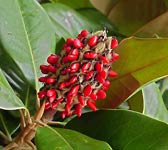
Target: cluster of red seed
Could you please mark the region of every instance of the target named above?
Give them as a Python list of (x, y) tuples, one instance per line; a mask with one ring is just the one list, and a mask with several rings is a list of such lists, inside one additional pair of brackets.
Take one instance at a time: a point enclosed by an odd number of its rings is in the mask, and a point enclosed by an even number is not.
[(95, 105), (97, 99), (102, 99), (106, 98), (106, 90), (110, 87), (110, 82), (111, 81), (107, 80), (107, 76), (114, 77), (118, 74), (112, 70), (111, 67), (112, 62), (113, 62), (119, 58), (119, 55), (112, 50), (117, 47), (118, 43), (117, 38), (107, 37), (106, 30), (94, 33), (90, 33), (86, 30), (82, 30), (76, 39), (68, 38), (66, 42), (63, 46), (60, 56), (55, 54), (51, 54), (47, 59), (48, 65), (41, 65), (40, 68), (42, 73), (47, 75), (43, 77), (39, 77), (39, 81), (44, 83), (44, 85), (39, 92), (38, 96), (41, 100), (45, 100), (45, 109), (56, 109), (62, 112), (62, 118), (75, 114), (81, 117), (82, 107), (87, 106), (94, 111), (97, 109)]

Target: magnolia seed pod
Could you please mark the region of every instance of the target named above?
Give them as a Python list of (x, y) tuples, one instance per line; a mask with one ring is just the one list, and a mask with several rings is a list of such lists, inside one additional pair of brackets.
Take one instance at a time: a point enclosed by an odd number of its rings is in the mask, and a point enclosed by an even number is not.
[(96, 105), (96, 101), (99, 99), (106, 99), (106, 90), (109, 88), (110, 84), (109, 80), (106, 79), (109, 77), (116, 77), (117, 73), (112, 70), (112, 63), (118, 59), (119, 55), (112, 50), (117, 47), (118, 43), (117, 39), (113, 37), (107, 37), (107, 30), (90, 33), (86, 30), (82, 30), (79, 34), (76, 39), (70, 38), (67, 39), (65, 44), (62, 46), (62, 50), (59, 56), (55, 54), (51, 54), (47, 59), (48, 65), (41, 65), (40, 68), (44, 76), (39, 78), (39, 81), (45, 83), (41, 89), (38, 94), (40, 100), (45, 101), (46, 105), (45, 109), (55, 109), (62, 112), (62, 117), (64, 118), (73, 114), (77, 114), (80, 118), (82, 112), (82, 108), (86, 106), (95, 111), (97, 110)]

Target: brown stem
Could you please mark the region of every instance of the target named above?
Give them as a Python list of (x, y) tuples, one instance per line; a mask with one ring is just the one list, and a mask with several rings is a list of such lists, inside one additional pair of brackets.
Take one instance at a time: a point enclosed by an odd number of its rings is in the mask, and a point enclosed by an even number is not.
[[(40, 126), (42, 125), (38, 123), (41, 119), (44, 113), (45, 103), (45, 101), (40, 108), (32, 118), (31, 120), (28, 110), (26, 110), (27, 123), (26, 121), (25, 126), (24, 128), (24, 124), (25, 120), (23, 113), (21, 113), (21, 121), (23, 124), (22, 126), (23, 128), (20, 133), (13, 141), (13, 142), (8, 145), (3, 149), (8, 150), (19, 150), (23, 149), (36, 150), (36, 149), (35, 145), (30, 141), (35, 137), (36, 130), (38, 126)], [(44, 123), (43, 125), (45, 125)]]
[(0, 140), (1, 138), (0, 143), (3, 142), (3, 144), (6, 144), (12, 141), (1, 131), (0, 132)]
[(22, 131), (26, 125), (25, 120), (24, 114), (22, 109), (19, 110), (20, 116), (20, 127)]
[(21, 116), (21, 131), (17, 137), (8, 145), (3, 149), (8, 150), (19, 150), (23, 149), (36, 150), (36, 146), (31, 142), (32, 140), (35, 136), (36, 131), (37, 127), (41, 126), (45, 126), (46, 125), (52, 121), (55, 114), (56, 114), (56, 110), (49, 110), (44, 112), (45, 104), (45, 102), (43, 102), (42, 106), (40, 108), (35, 114), (33, 117), (30, 117), (29, 111), (27, 110), (21, 110), (19, 111)]
[(55, 115), (57, 111), (52, 109), (50, 110), (45, 111), (41, 119), (43, 122), (47, 124), (49, 122), (53, 120), (54, 116)]

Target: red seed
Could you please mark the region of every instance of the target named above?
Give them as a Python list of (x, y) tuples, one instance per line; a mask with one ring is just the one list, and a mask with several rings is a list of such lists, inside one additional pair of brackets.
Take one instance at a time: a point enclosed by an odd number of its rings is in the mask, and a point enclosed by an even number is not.
[(104, 84), (101, 88), (102, 90), (106, 91), (110, 88), (109, 87), (105, 87)]
[(80, 117), (82, 113), (82, 108), (81, 104), (76, 104), (75, 107), (75, 115), (76, 113), (78, 117)]
[(73, 49), (71, 53), (73, 55), (74, 55), (78, 56), (79, 52), (78, 49)]
[(90, 52), (86, 52), (84, 55), (84, 57), (88, 59), (89, 57), (90, 59)]
[(58, 59), (58, 56), (56, 54), (52, 54), (47, 58), (47, 62), (51, 64), (53, 64), (57, 63)]
[(78, 100), (81, 105), (83, 106), (84, 104), (84, 100), (82, 96), (80, 96), (82, 95), (78, 96)]
[(66, 63), (68, 60), (67, 56), (64, 56), (62, 59), (62, 63)]
[(103, 86), (108, 87), (110, 86), (110, 81), (108, 80), (106, 80), (104, 84), (103, 85)]
[(71, 66), (72, 71), (73, 70), (78, 68), (79, 67), (79, 63), (73, 63)]
[(40, 65), (40, 69), (43, 74), (47, 74), (48, 73), (48, 69), (47, 65)]
[(55, 89), (51, 89), (47, 90), (47, 96), (49, 97), (56, 96), (56, 94), (57, 94)]
[(87, 36), (89, 32), (85, 29), (83, 30), (82, 30), (80, 34), (82, 37), (86, 37)]
[(51, 108), (54, 109), (58, 106), (59, 103), (56, 101), (55, 103), (55, 100), (52, 104)]
[(56, 73), (54, 72), (56, 72), (56, 68), (54, 66), (50, 65), (48, 65), (48, 72)]
[(98, 74), (97, 74), (95, 78), (95, 80), (101, 82), (99, 83), (104, 84), (105, 80), (105, 78), (104, 78)]
[(84, 89), (83, 91), (84, 95), (84, 97), (85, 97), (89, 96), (92, 92), (92, 88), (91, 85), (87, 85)]
[(67, 46), (67, 44), (66, 43), (62, 45), (62, 50), (65, 50)]
[(96, 36), (92, 36), (88, 41), (88, 44), (91, 48), (92, 47), (96, 45), (98, 41), (98, 37)]
[(49, 97), (49, 102), (52, 103), (53, 103), (56, 98), (56, 95)]
[(65, 106), (65, 111), (67, 116), (70, 116), (71, 114), (70, 110), (70, 106), (71, 105), (67, 104)]
[(102, 84), (104, 84), (105, 80), (104, 78), (100, 77), (99, 76), (98, 81)]
[(61, 65), (58, 63), (56, 64), (56, 68), (60, 68)]
[(93, 110), (94, 111), (98, 110), (97, 109), (95, 105), (95, 103), (90, 100), (87, 101), (87, 106)]
[(99, 90), (96, 94), (98, 98), (98, 99), (102, 99), (106, 98), (106, 92), (103, 90)]
[(61, 118), (64, 119), (66, 116), (66, 112), (64, 110), (61, 114)]
[(76, 77), (78, 76), (74, 76), (70, 78), (69, 83), (72, 84), (76, 82), (78, 78)]
[(52, 84), (57, 80), (54, 78), (49, 78), (51, 77), (47, 78), (46, 83), (48, 84)]
[(98, 75), (100, 75), (104, 80), (107, 76), (107, 74), (104, 70), (98, 73)]
[(85, 75), (85, 79), (88, 80), (90, 80), (92, 76), (88, 75)]
[(46, 90), (41, 90), (43, 91), (39, 91), (38, 94), (38, 98), (42, 99), (43, 98), (46, 96)]
[(87, 73), (87, 74), (91, 76), (93, 76), (93, 71), (92, 70)]
[(47, 77), (40, 77), (39, 80), (39, 82), (47, 82), (45, 81), (49, 78)]
[(97, 100), (97, 95), (93, 93), (92, 94), (91, 92), (90, 97), (92, 100)]
[(118, 42), (116, 38), (113, 38), (111, 42), (111, 49), (115, 49), (118, 45)]
[(95, 52), (85, 52), (84, 57), (87, 59), (93, 59), (97, 57), (97, 53)]
[(57, 98), (57, 102), (59, 102), (59, 103), (63, 101), (65, 99), (62, 97), (58, 99)]
[(67, 104), (71, 105), (73, 101), (73, 97), (71, 96), (67, 96)]
[(65, 85), (66, 87), (70, 85), (70, 83), (69, 82), (65, 82)]
[(71, 70), (71, 67), (67, 67), (66, 69), (67, 73), (69, 72), (70, 74)]
[(74, 47), (77, 48), (82, 48), (83, 46), (83, 44), (79, 39), (75, 39), (74, 42)]
[(112, 60), (111, 61), (113, 62), (119, 59), (119, 54), (114, 52), (112, 54)]
[(66, 44), (69, 45), (73, 45), (74, 41), (74, 39), (73, 38), (69, 38), (66, 40)]
[(69, 91), (68, 96), (76, 96), (78, 92), (80, 85), (74, 85), (76, 86), (72, 87), (73, 88)]
[(66, 54), (67, 54), (71, 51), (71, 47), (69, 46), (68, 46), (64, 49), (66, 50)]
[(82, 39), (83, 38), (81, 34), (78, 34), (78, 39)]
[(77, 56), (75, 55), (68, 55), (67, 58), (67, 60), (72, 61), (76, 60), (77, 58)]
[(104, 64), (108, 64), (109, 62), (108, 58), (104, 57), (105, 56), (100, 56), (99, 58)]
[(110, 81), (108, 80), (106, 80), (103, 85), (102, 88), (102, 89), (106, 91), (107, 90), (109, 89), (110, 85)]
[(65, 69), (61, 71), (62, 76), (63, 75), (66, 75), (67, 74), (67, 70)]
[(51, 105), (52, 109), (55, 109), (58, 105), (63, 99), (64, 98), (60, 98), (52, 102), (52, 107)]
[(59, 84), (59, 89), (62, 89), (66, 87), (66, 82), (63, 82)]
[(96, 58), (97, 57), (97, 53), (93, 52), (90, 52), (90, 58), (93, 59), (91, 58)]
[(49, 102), (47, 100), (45, 103), (45, 110), (48, 110), (51, 106)]
[(77, 62), (78, 63), (73, 63), (70, 67), (70, 72), (72, 73), (77, 72), (80, 66), (81, 65)]
[(91, 63), (89, 62), (87, 62), (83, 64), (81, 68), (81, 69), (83, 73), (87, 72), (90, 67)]
[(99, 72), (101, 72), (103, 68), (103, 65), (97, 62), (95, 65), (95, 69)]
[(108, 72), (108, 76), (112, 77), (116, 77), (118, 74), (115, 72), (111, 70)]
[(85, 75), (85, 79), (88, 80), (90, 80), (91, 79), (93, 75), (93, 71), (92, 70), (86, 73), (88, 74)]

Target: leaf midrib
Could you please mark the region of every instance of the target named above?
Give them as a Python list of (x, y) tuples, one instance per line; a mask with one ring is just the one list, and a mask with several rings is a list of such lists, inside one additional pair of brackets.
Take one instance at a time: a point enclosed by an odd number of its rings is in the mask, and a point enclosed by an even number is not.
[(37, 83), (38, 83), (37, 77), (37, 73), (35, 65), (34, 57), (32, 51), (31, 44), (29, 40), (28, 32), (27, 32), (25, 23), (24, 22), (24, 18), (21, 12), (21, 8), (19, 4), (18, 0), (14, 0), (16, 1), (17, 8), (18, 6), (19, 13), (21, 17), (21, 21), (23, 25), (24, 30), (25, 32), (24, 31), (25, 34), (28, 46), (32, 61), (34, 73), (35, 79), (34, 78), (35, 82), (35, 89), (38, 91), (39, 88)]
[(119, 76), (119, 77), (116, 78), (111, 80), (112, 81), (119, 80), (123, 78), (132, 74), (133, 73), (143, 70), (145, 68), (153, 66), (157, 64), (161, 63), (161, 61), (165, 61), (166, 58), (168, 58), (168, 54), (167, 56), (163, 57), (152, 62), (148, 64), (142, 66), (136, 69), (132, 69), (134, 70), (128, 72), (124, 74)]
[(75, 150), (73, 148), (67, 141), (60, 133), (56, 131), (56, 128), (55, 130), (52, 128), (48, 126), (46, 126), (47, 128), (51, 130), (59, 136), (69, 147), (70, 148), (73, 150)]

